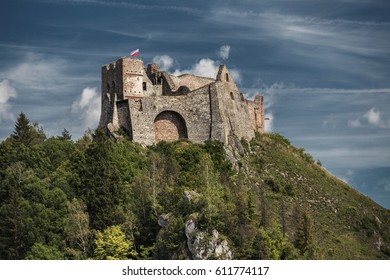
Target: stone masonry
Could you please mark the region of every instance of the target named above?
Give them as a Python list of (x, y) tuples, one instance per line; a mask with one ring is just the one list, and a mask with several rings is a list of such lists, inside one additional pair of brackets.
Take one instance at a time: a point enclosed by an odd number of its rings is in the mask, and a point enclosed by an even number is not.
[(178, 76), (174, 76), (167, 72), (161, 70), (157, 64), (149, 64), (145, 70), (143, 60), (125, 57), (102, 67), (102, 109), (99, 127), (108, 129), (113, 136), (118, 136), (117, 132), (121, 129), (126, 132), (131, 139), (144, 145), (151, 145), (160, 141), (173, 141), (181, 139), (188, 139), (197, 143), (201, 143), (207, 140), (218, 140), (226, 144), (231, 144), (237, 139), (252, 139), (256, 132), (264, 133), (264, 105), (263, 96), (257, 94), (253, 101), (247, 99), (239, 90), (226, 65), (221, 65), (215, 79), (196, 76), (191, 74), (185, 74)]

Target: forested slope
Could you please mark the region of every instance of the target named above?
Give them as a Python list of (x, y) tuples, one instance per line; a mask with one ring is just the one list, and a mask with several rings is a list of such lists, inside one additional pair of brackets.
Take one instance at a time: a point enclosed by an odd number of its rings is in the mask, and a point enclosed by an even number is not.
[(328, 173), (303, 150), (293, 147), (288, 140), (277, 134), (258, 135), (251, 142), (243, 141), (228, 149), (218, 142), (210, 141), (202, 145), (183, 141), (171, 143), (161, 142), (154, 146), (144, 147), (125, 139), (114, 142), (101, 131), (92, 132), (73, 143), (66, 129), (61, 136), (47, 138), (38, 125), (31, 125), (25, 115), (21, 114), (10, 137), (0, 143), (0, 259), (209, 259), (222, 258), (245, 259), (390, 259), (390, 212)]

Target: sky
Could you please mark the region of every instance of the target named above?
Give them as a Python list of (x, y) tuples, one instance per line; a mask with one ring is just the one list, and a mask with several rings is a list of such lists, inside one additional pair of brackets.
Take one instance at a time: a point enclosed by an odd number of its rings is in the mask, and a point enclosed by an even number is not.
[(7, 138), (13, 131), (15, 120), (20, 112), (26, 113), (31, 122), (39, 122), (48, 136), (60, 135), (65, 127), (76, 140), (89, 128), (97, 128), (100, 114), (100, 89), (101, 67), (140, 48), (140, 57), (145, 63), (158, 62), (164, 70), (174, 74), (191, 73), (214, 78), (219, 65), (226, 63), (241, 91), (250, 99), (258, 92), (264, 94), (268, 131), (282, 134), (298, 147), (302, 147), (320, 161), (327, 170), (386, 208), (390, 208), (390, 1), (370, 0), (199, 0), (195, 1), (165, 0), (0, 0), (0, 140)]

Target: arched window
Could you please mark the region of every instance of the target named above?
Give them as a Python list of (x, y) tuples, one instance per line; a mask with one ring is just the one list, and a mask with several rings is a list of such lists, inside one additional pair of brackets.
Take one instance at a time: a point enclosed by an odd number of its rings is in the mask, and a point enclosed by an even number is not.
[(177, 91), (177, 93), (181, 95), (186, 94), (190, 92), (190, 89), (186, 86), (180, 86)]
[(229, 74), (227, 73), (225, 75), (226, 77), (226, 81), (229, 82)]
[(143, 87), (143, 91), (146, 91), (147, 90), (147, 86), (146, 82), (144, 82), (142, 83)]
[(230, 96), (232, 100), (234, 100), (234, 96), (233, 92), (230, 92)]

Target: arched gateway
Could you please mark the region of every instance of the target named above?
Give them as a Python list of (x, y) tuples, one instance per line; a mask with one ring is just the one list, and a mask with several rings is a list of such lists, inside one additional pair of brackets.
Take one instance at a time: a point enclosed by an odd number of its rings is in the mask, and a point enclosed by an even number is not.
[(187, 127), (184, 119), (179, 113), (172, 111), (164, 111), (157, 115), (154, 121), (155, 142), (165, 141), (170, 142), (175, 141), (181, 139), (188, 139), (187, 131)]

